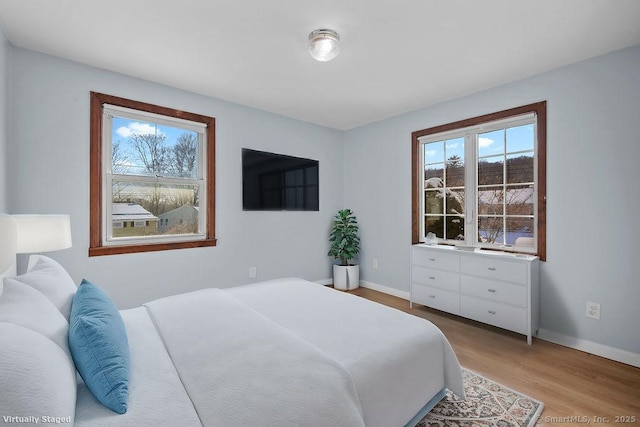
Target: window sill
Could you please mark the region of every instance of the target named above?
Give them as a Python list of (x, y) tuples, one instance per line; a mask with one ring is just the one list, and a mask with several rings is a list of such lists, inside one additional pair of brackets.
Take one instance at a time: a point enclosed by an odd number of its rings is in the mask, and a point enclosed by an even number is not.
[(537, 257), (540, 258), (538, 254), (532, 252), (520, 251), (515, 248), (508, 250), (497, 248), (484, 247), (478, 246), (456, 245), (446, 243), (430, 244), (423, 242), (419, 242), (413, 245), (417, 245), (441, 249), (445, 249), (462, 252), (471, 252), (475, 253), (510, 257), (532, 259)]
[(140, 245), (103, 246), (90, 247), (88, 253), (90, 257), (97, 256), (124, 254), (158, 251), (204, 247), (216, 246), (218, 240), (214, 239), (207, 239), (203, 240), (183, 242)]

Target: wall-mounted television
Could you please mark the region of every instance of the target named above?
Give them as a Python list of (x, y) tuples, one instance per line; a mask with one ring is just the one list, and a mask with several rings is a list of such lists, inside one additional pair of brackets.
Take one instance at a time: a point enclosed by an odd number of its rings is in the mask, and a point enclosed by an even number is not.
[(243, 148), (242, 153), (243, 197), (243, 210), (252, 211), (260, 210), (271, 211), (319, 211), (319, 162), (315, 160)]

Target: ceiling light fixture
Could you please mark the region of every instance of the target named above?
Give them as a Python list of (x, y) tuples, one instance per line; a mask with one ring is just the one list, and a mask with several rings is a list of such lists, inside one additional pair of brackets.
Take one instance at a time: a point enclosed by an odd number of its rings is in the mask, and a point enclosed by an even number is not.
[(335, 58), (338, 54), (340, 50), (339, 45), (340, 38), (336, 31), (325, 29), (319, 29), (309, 33), (309, 52), (312, 57), (317, 60), (323, 62), (329, 61)]

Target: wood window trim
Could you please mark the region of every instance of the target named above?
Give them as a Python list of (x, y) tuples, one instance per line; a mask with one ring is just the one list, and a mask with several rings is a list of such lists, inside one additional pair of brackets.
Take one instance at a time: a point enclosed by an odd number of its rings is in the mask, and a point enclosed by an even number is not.
[[(90, 92), (90, 230), (90, 243), (88, 252), (89, 256), (96, 256), (170, 250), (175, 249), (215, 246), (217, 242), (215, 236), (215, 118), (159, 106), (95, 92)], [(103, 162), (102, 153), (102, 116), (103, 104), (108, 104), (206, 124), (207, 148), (206, 166), (207, 170), (206, 179), (206, 222), (205, 239), (170, 243), (161, 243), (109, 246), (102, 246), (102, 167)]]
[(537, 238), (537, 255), (541, 261), (546, 261), (546, 150), (547, 121), (546, 112), (546, 100), (536, 103), (475, 117), (412, 132), (412, 244), (420, 244), (420, 220), (421, 220), (419, 171), (421, 166), (419, 138), (429, 135), (465, 128), (524, 114), (533, 113), (537, 114), (537, 136), (538, 140), (537, 157), (537, 189), (538, 193), (537, 202), (538, 233)]

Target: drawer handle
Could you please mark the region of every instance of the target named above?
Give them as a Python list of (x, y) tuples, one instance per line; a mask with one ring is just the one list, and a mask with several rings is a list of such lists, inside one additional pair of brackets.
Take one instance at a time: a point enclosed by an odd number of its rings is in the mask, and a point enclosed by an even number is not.
[(435, 260), (435, 258), (429, 258), (429, 261), (434, 262)]
[(496, 293), (496, 290), (494, 289), (488, 289), (488, 292), (492, 293)]
[(436, 298), (435, 295), (429, 295), (429, 298), (435, 299)]
[(492, 310), (488, 310), (488, 313), (494, 315), (496, 314), (496, 312)]
[(429, 280), (435, 280), (435, 277), (433, 276), (429, 276)]
[(492, 271), (496, 271), (496, 268), (494, 267), (488, 267), (488, 270)]

